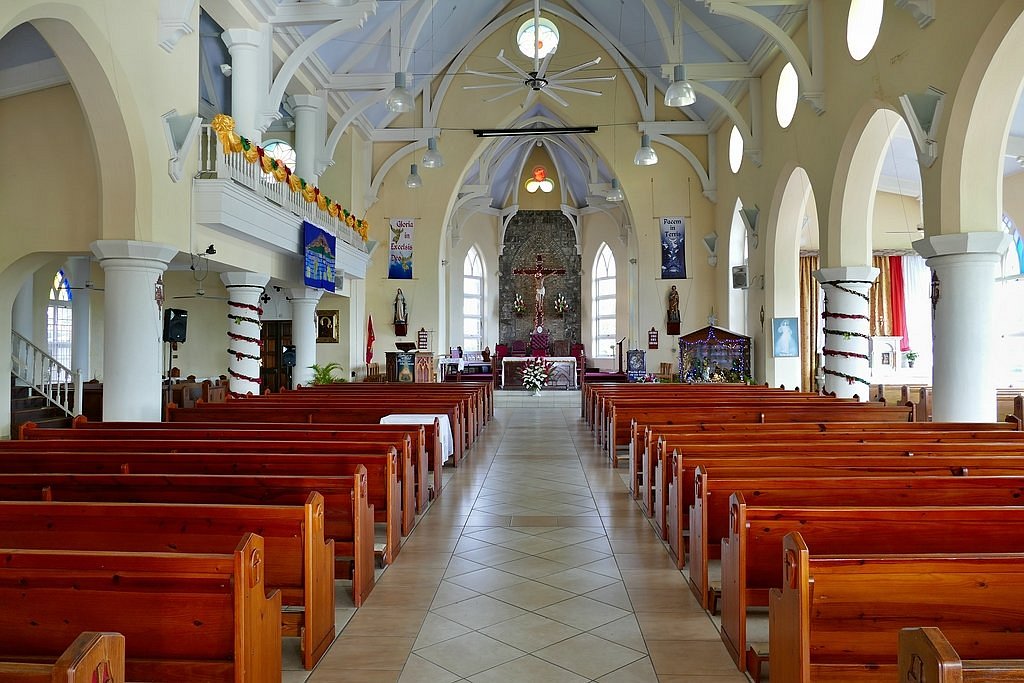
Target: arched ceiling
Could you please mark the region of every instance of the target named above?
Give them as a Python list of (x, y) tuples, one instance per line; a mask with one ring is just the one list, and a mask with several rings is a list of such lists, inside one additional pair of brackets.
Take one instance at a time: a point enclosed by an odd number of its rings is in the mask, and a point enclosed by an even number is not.
[[(200, 96), (210, 110), (228, 110), (230, 87), (219, 66), (231, 62), (218, 33), (241, 23), (270, 25), (274, 41), (275, 70), (302, 41), (338, 20), (361, 21), (359, 29), (342, 32), (316, 49), (300, 68), (303, 86), (294, 80), (287, 89), (310, 86), (327, 94), (334, 121), (362, 105), (362, 111), (350, 118), (368, 139), (380, 139), (393, 123), (393, 115), (382, 105), (383, 93), (392, 87), (395, 70), (409, 72), (411, 88), (419, 95), (432, 84), (431, 98), (445, 73), (462, 71), (467, 48), (493, 32), (508, 34), (506, 53), (513, 57), (513, 31), (532, 14), (533, 0), (201, 0), (202, 16), (199, 30), (205, 64), (201, 65)], [(560, 51), (575, 64), (593, 56), (595, 44), (609, 46), (621, 63), (654, 85), (651, 100), (660, 100), (669, 82), (665, 64), (718, 65), (733, 63), (757, 75), (775, 51), (775, 44), (750, 23), (713, 13), (714, 6), (727, 0), (541, 0), (541, 14), (563, 25), (570, 18), (594, 41), (586, 45), (563, 44)], [(0, 99), (67, 82), (66, 74), (38, 33), (25, 24), (0, 39)], [(612, 172), (590, 149), (585, 137), (543, 140), (567, 189), (569, 203), (579, 208), (592, 203), (591, 185), (609, 182)], [(525, 154), (521, 143), (503, 143), (476, 161), (467, 175), (467, 184), (488, 183), (490, 208), (507, 206)], [(882, 174), (883, 189), (920, 194), (912, 139), (898, 134)], [(806, 20), (807, 0), (739, 0), (790, 34)], [(543, 96), (515, 118), (520, 126), (571, 120), (571, 114)], [(1024, 108), (1019, 107), (1011, 128), (1004, 172), (1008, 175), (1024, 169)], [(682, 109), (679, 118), (716, 128), (724, 116), (722, 108), (707, 96), (699, 96), (695, 105)], [(705, 79), (702, 84), (733, 104), (748, 91), (744, 81)], [(283, 128), (291, 124), (287, 103), (281, 103), (281, 117), (272, 127)], [(646, 118), (653, 121), (653, 107), (647, 107)], [(499, 124), (481, 120), (480, 128)], [(494, 161), (493, 167), (481, 168), (481, 163)], [(506, 98), (512, 107), (518, 96)], [(502, 65), (493, 60), (495, 73)]]

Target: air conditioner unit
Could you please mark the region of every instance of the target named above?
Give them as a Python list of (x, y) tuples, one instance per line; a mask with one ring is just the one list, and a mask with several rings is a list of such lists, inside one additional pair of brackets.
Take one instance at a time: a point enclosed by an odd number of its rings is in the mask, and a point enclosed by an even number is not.
[(749, 277), (747, 265), (741, 265), (732, 267), (732, 287), (735, 289), (749, 289)]

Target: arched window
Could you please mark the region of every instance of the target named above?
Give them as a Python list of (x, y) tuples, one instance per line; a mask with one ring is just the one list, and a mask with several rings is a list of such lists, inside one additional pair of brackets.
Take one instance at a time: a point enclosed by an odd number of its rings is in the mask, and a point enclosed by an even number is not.
[(597, 253), (593, 270), (592, 292), (593, 298), (593, 348), (594, 357), (614, 357), (616, 334), (616, 270), (614, 256), (608, 244), (602, 244)]
[[(293, 173), (296, 168), (296, 153), (293, 147), (284, 141), (275, 139), (266, 141), (263, 146), (266, 155), (286, 165)], [(270, 174), (263, 173), (264, 180), (268, 182), (276, 182)]]
[(474, 245), (467, 254), (464, 262), (463, 285), (463, 351), (480, 351), (483, 347), (483, 331), (484, 273), (483, 264), (477, 249)]
[(47, 313), (47, 341), (48, 353), (64, 366), (70, 368), (72, 360), (72, 313), (71, 304), (72, 294), (69, 283), (63, 270), (59, 270), (55, 275), (50, 292)]

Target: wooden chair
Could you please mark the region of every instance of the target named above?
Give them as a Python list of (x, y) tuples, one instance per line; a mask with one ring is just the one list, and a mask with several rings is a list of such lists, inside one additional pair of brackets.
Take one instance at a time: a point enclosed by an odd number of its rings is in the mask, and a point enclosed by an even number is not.
[(527, 345), (526, 341), (522, 340), (514, 340), (511, 345), (511, 349), (510, 356), (527, 356)]

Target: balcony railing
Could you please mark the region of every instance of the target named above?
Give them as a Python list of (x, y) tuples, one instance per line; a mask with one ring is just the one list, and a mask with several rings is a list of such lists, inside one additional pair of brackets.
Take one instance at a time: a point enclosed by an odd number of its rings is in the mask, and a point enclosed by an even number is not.
[(258, 164), (247, 162), (241, 154), (223, 154), (217, 135), (208, 123), (202, 129), (200, 144), (200, 169), (199, 178), (229, 179), (246, 188), (256, 195), (288, 211), (298, 217), (334, 233), (339, 241), (365, 252), (367, 247), (360, 236), (341, 219), (331, 216), (329, 212), (321, 209), (314, 203), (306, 202), (300, 193), (292, 193), (286, 183), (278, 182), (261, 170)]

